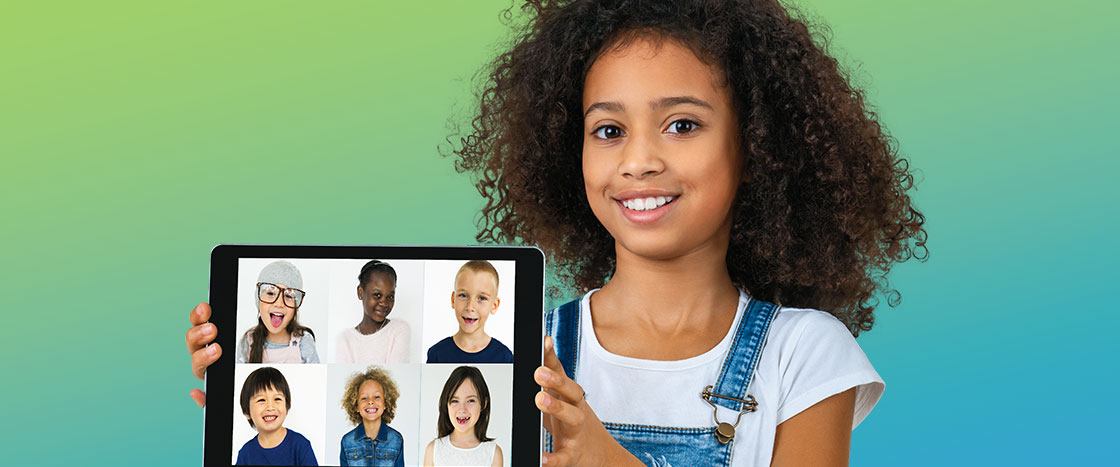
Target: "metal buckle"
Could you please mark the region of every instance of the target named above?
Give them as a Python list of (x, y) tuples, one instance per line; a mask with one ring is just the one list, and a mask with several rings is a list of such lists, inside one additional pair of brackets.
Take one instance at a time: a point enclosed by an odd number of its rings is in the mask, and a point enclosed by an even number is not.
[[(735, 429), (740, 421), (743, 414), (756, 411), (759, 404), (752, 395), (748, 394), (747, 399), (743, 399), (717, 394), (712, 392), (713, 385), (709, 385), (701, 392), (701, 398), (713, 408), (713, 419), (717, 424), (715, 435), (720, 444), (728, 444), (734, 437), (735, 433)], [(739, 402), (743, 404), (734, 424), (722, 422), (717, 418), (718, 412), (717, 407), (710, 398), (715, 397)]]

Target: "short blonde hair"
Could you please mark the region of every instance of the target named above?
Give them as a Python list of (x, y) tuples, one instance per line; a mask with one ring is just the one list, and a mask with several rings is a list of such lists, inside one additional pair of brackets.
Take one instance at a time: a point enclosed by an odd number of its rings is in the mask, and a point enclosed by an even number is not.
[(381, 418), (387, 424), (391, 422), (395, 415), (395, 410), (399, 392), (396, 384), (386, 370), (376, 366), (371, 366), (363, 373), (357, 373), (351, 376), (346, 385), (346, 389), (341, 402), (341, 406), (352, 423), (356, 425), (364, 422), (358, 412), (359, 391), (362, 384), (367, 381), (376, 381), (381, 385), (385, 402), (385, 409)]
[(489, 261), (483, 260), (470, 260), (463, 264), (456, 273), (455, 278), (457, 280), (460, 274), (468, 270), (477, 273), (489, 273), (495, 278), (495, 287), (499, 286), (499, 276), (497, 270)]

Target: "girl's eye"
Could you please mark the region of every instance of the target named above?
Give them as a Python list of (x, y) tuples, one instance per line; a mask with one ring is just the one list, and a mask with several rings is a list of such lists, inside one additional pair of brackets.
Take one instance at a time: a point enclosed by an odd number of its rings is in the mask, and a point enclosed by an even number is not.
[(699, 125), (693, 121), (685, 119), (677, 120), (671, 123), (666, 131), (669, 133), (684, 134), (690, 133), (696, 130)]
[(622, 128), (612, 125), (604, 125), (595, 129), (591, 134), (600, 139), (610, 140), (619, 138), (623, 136)]
[(380, 299), (382, 295), (378, 293), (376, 293), (372, 296), (377, 299)]

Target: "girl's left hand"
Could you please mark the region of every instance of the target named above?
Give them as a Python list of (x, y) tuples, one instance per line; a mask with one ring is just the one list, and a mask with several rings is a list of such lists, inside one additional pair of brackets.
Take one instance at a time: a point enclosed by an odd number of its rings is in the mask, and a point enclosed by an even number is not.
[(555, 353), (551, 336), (545, 336), (545, 347), (544, 364), (535, 371), (535, 381), (542, 386), (542, 391), (536, 395), (536, 404), (543, 414), (544, 425), (553, 437), (553, 453), (542, 453), (542, 462), (549, 466), (617, 466), (624, 465), (645, 466), (612, 438), (585, 399), (582, 387), (567, 376)]

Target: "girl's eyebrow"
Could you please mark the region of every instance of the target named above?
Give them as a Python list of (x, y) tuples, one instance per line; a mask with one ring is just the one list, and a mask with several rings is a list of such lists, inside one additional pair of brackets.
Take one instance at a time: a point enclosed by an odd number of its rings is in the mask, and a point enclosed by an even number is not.
[(667, 97), (650, 103), (651, 108), (656, 109), (662, 109), (680, 105), (693, 105), (708, 109), (709, 110), (714, 110), (712, 106), (706, 102), (698, 98), (690, 96), (675, 96), (673, 97)]
[[(690, 96), (674, 96), (660, 99), (650, 102), (650, 107), (655, 110), (668, 108), (679, 105), (693, 105), (710, 110), (715, 110), (712, 106), (704, 100)], [(585, 113), (585, 118), (595, 110), (599, 110), (611, 112), (620, 112), (624, 110), (624, 106), (620, 103), (616, 102), (596, 102), (588, 107)]]
[(596, 102), (588, 107), (585, 113), (585, 118), (591, 113), (596, 110), (599, 110), (611, 112), (621, 112), (624, 108), (623, 104), (616, 102)]

